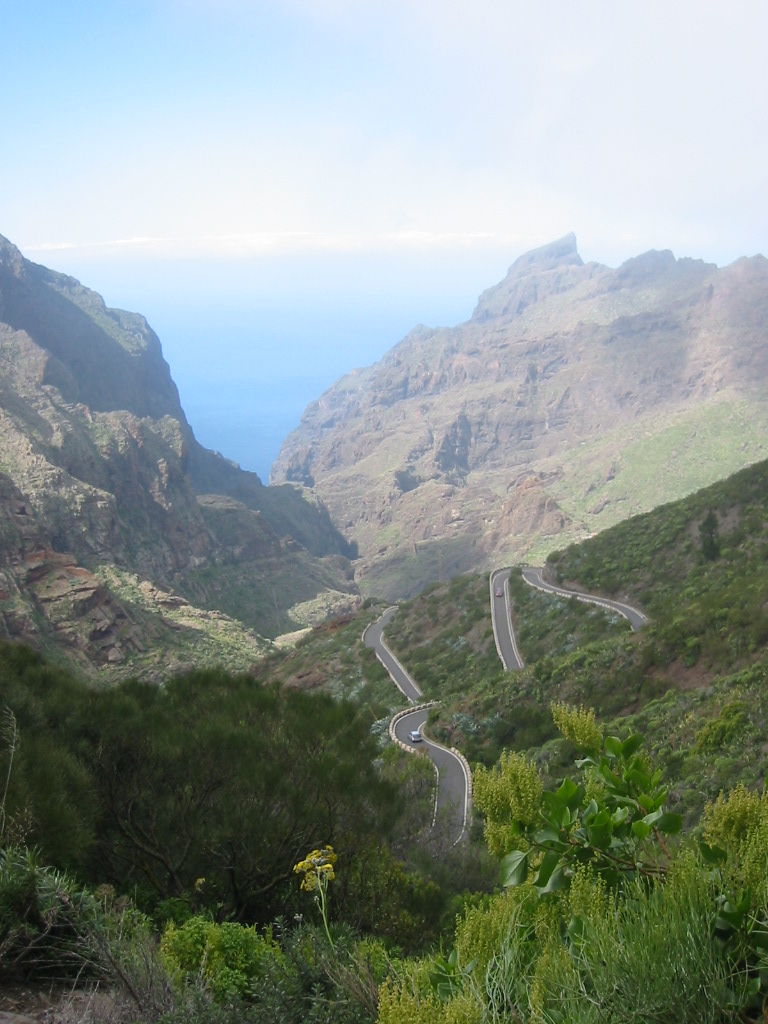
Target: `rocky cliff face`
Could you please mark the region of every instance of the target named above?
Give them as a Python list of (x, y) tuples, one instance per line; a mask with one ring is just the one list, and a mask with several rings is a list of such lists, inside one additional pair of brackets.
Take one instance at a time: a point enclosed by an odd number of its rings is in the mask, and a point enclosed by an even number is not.
[(614, 269), (581, 261), (573, 235), (518, 258), (503, 281), (482, 294), (470, 321), (453, 328), (417, 328), (375, 365), (344, 377), (306, 410), (300, 426), (286, 441), (273, 470), (273, 480), (297, 481), (315, 490), (347, 537), (358, 542), (361, 556), (357, 576), (365, 590), (401, 597), (440, 575), (531, 557), (712, 481), (766, 455), (766, 385), (768, 381), (768, 262), (761, 255), (723, 268), (663, 252), (649, 252)]
[(244, 666), (267, 646), (258, 634), (272, 634), (297, 624), (288, 609), (298, 605), (348, 608), (358, 598), (347, 556), (351, 551), (320, 504), (305, 502), (293, 487), (265, 488), (258, 478), (199, 446), (185, 417), (157, 336), (140, 315), (106, 308), (101, 298), (72, 279), (26, 261), (12, 244), (0, 236), (0, 636), (23, 639), (90, 670), (100, 667), (140, 674), (214, 660)]

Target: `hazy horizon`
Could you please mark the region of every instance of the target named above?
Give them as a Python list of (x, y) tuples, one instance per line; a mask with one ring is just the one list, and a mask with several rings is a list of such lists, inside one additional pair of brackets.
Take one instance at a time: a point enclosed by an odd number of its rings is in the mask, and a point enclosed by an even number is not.
[[(376, 362), (419, 323), (430, 327), (453, 326), (470, 318), (480, 292), (500, 281), (523, 249), (507, 253), (491, 248), (470, 254), (448, 250), (429, 254), (331, 254), (208, 260), (201, 259), (99, 260), (68, 250), (23, 254), (55, 270), (67, 273), (103, 296), (107, 305), (143, 314), (158, 335), (188, 419), (199, 442), (258, 474), (266, 484), (283, 441), (298, 424), (304, 409), (343, 375)], [(614, 266), (642, 252), (628, 252), (609, 262), (584, 251), (578, 239), (581, 258)], [(674, 253), (678, 257), (703, 258), (697, 253)]]
[(578, 5), (480, 0), (470, 6), (425, 0), (135, 0), (130, 4), (43, 1), (2, 5), (3, 60), (0, 64), (0, 126), (4, 155), (0, 229), (30, 259), (76, 276), (115, 306), (141, 311), (159, 334), (190, 421), (203, 442), (265, 475), (277, 441), (252, 446), (254, 432), (291, 429), (306, 404), (345, 371), (378, 359), (417, 323), (452, 324), (468, 318), (479, 293), (499, 280), (518, 254), (574, 231), (583, 258), (614, 266), (653, 247), (722, 264), (766, 249), (768, 208), (762, 200), (768, 178), (768, 69), (763, 52), (768, 29), (768, 6), (751, 0), (647, 0), (642, 6), (587, 0)]
[(298, 425), (303, 410), (345, 373), (373, 364), (417, 325), (450, 326), (470, 318), (480, 292), (500, 280), (517, 254), (503, 260), (495, 253), (478, 255), (474, 260), (444, 252), (431, 260), (371, 256), (299, 256), (254, 260), (92, 262), (64, 252), (22, 254), (57, 271), (71, 275), (102, 296), (108, 306), (141, 313), (157, 333), (188, 419), (199, 442), (258, 474), (266, 484), (283, 439)]

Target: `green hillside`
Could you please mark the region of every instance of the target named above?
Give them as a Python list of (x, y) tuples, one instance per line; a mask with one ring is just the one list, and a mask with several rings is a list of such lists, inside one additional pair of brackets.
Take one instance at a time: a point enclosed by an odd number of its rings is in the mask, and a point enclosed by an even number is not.
[[(130, 680), (98, 691), (19, 646), (0, 646), (0, 782), (0, 958), (20, 979), (41, 972), (126, 986), (133, 1020), (174, 1024), (303, 1020), (424, 1024), (491, 1020), (559, 1023), (760, 1020), (768, 986), (768, 797), (760, 795), (768, 761), (768, 508), (768, 464), (761, 463), (694, 495), (633, 519), (548, 558), (550, 575), (571, 587), (630, 599), (651, 616), (642, 632), (596, 606), (535, 591), (512, 569), (513, 616), (526, 669), (504, 673), (492, 637), (487, 576), (459, 576), (402, 605), (387, 631), (388, 641), (427, 695), (439, 701), (427, 730), (465, 753), (474, 767), (476, 826), (467, 846), (448, 851), (429, 845), (432, 773), (425, 760), (401, 754), (387, 739), (387, 720), (404, 702), (360, 636), (384, 608), (367, 602), (359, 613), (307, 631), (294, 647), (268, 656), (246, 677), (208, 670), (167, 679), (160, 688)], [(301, 891), (292, 868), (312, 847), (328, 870), (322, 902)], [(338, 861), (321, 859), (330, 841)]]
[(491, 634), (476, 610), (489, 601), (486, 578), (455, 580), (406, 605), (390, 631), (390, 640), (428, 695), (443, 699), (431, 728), (480, 762), (474, 773), (476, 807), (484, 813), (486, 845), (500, 860), (502, 889), (458, 918), (452, 957), (412, 963), (409, 974), (381, 989), (380, 1024), (441, 1020), (543, 1022), (550, 1024), (610, 1022), (764, 1021), (768, 1003), (768, 790), (763, 788), (768, 762), (768, 565), (768, 464), (761, 463), (684, 500), (633, 519), (547, 559), (552, 576), (571, 587), (639, 602), (652, 619), (639, 634), (597, 607), (531, 590), (513, 569), (514, 619), (526, 669), (505, 674), (499, 670)]
[[(514, 569), (510, 580), (517, 637), (526, 666), (522, 673), (502, 672), (490, 630), (487, 577), (464, 577), (434, 588), (404, 606), (387, 631), (391, 644), (427, 695), (443, 701), (434, 718), (435, 734), (457, 745), (473, 760), (492, 765), (503, 749), (530, 750), (557, 775), (568, 755), (559, 741), (547, 707), (552, 700), (593, 707), (606, 725), (642, 728), (653, 751), (681, 777), (682, 790), (675, 795), (692, 816), (722, 789), (741, 781), (752, 786), (765, 776), (768, 703), (766, 692), (768, 621), (768, 463), (760, 463), (693, 495), (617, 525), (590, 540), (549, 556), (548, 567), (557, 581), (585, 591), (629, 599), (641, 606), (652, 620), (640, 634), (632, 634), (625, 620), (582, 602), (551, 597), (528, 587)], [(696, 779), (695, 793), (684, 788), (688, 779)]]

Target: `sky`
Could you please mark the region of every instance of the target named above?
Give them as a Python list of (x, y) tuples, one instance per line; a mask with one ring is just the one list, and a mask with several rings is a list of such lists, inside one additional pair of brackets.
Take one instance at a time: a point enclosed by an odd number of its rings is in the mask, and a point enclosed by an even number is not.
[(73, 275), (102, 294), (109, 305), (143, 312), (157, 332), (197, 438), (266, 478), (283, 437), (297, 424), (303, 408), (344, 372), (377, 360), (416, 324), (449, 325), (469, 318), (479, 293), (502, 278), (517, 255), (574, 231), (582, 258), (614, 266), (653, 247), (725, 265), (743, 255), (768, 254), (768, 60), (768, 5), (762, 0), (575, 0), (247, 0), (0, 0), (0, 231), (34, 261)]

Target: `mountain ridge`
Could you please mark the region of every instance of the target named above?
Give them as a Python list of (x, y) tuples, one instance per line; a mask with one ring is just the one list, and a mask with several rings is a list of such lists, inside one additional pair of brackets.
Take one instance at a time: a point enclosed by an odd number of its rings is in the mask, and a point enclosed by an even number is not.
[(27, 261), (7, 239), (0, 240), (0, 635), (23, 640), (75, 663), (80, 670), (155, 673), (165, 654), (178, 667), (218, 659), (245, 668), (269, 646), (262, 636), (303, 626), (337, 606), (346, 610), (359, 599), (347, 556), (354, 553), (317, 500), (308, 502), (291, 486), (274, 488), (198, 443), (183, 411), (160, 341), (141, 315), (107, 308), (102, 298), (72, 278)]
[(470, 320), (451, 328), (416, 328), (373, 365), (343, 377), (306, 409), (300, 425), (285, 441), (270, 479), (300, 483), (319, 496), (346, 537), (359, 543), (358, 578), (364, 591), (396, 599), (446, 575), (545, 554), (561, 535), (565, 541), (595, 532), (629, 515), (702, 486), (764, 456), (759, 427), (766, 425), (768, 260), (748, 256), (723, 269), (696, 259), (676, 259), (669, 250), (650, 251), (613, 269), (580, 259), (573, 234), (516, 259), (503, 281), (483, 292)]

